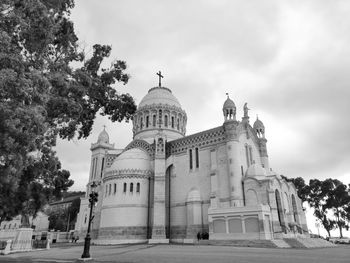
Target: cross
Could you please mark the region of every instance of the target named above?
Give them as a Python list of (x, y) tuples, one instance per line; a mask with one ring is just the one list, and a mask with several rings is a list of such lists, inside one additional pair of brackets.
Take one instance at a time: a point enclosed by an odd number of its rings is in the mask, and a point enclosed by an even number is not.
[(105, 130), (106, 126), (107, 125), (103, 125), (104, 130)]
[(161, 71), (160, 71), (157, 73), (155, 74), (159, 76), (159, 87), (161, 87), (161, 78), (163, 78), (162, 73), (161, 75)]
[(229, 93), (226, 93), (227, 97), (228, 99), (229, 97)]

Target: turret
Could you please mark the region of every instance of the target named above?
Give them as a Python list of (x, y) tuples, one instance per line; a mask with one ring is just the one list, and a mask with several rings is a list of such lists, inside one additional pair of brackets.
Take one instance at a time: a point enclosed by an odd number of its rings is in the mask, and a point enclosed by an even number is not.
[(87, 196), (90, 192), (90, 186), (92, 182), (101, 182), (103, 176), (103, 172), (105, 167), (106, 158), (105, 158), (108, 150), (110, 150), (114, 149), (114, 144), (110, 144), (109, 141), (109, 136), (107, 132), (104, 126), (104, 128), (100, 133), (98, 137), (98, 139), (96, 143), (92, 143), (90, 148), (91, 152), (91, 162), (90, 171), (89, 182), (87, 186)]
[(269, 174), (269, 170), (270, 170), (268, 157), (266, 145), (267, 141), (265, 137), (265, 129), (264, 125), (262, 121), (258, 119), (258, 116), (256, 120), (254, 123), (253, 128), (256, 133), (257, 137), (258, 137), (259, 149), (261, 159), (261, 163), (262, 165), (266, 170)]
[(224, 101), (223, 109), (223, 113), (225, 122), (231, 120), (236, 121), (236, 107), (234, 102), (230, 99), (228, 94), (227, 93), (227, 98), (225, 102)]

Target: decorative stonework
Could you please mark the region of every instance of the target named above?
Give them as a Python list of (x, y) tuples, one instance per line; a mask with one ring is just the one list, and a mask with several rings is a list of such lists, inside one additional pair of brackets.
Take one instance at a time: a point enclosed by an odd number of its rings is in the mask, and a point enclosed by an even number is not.
[(106, 172), (103, 180), (104, 182), (115, 179), (126, 178), (148, 178), (152, 177), (153, 174), (152, 171), (148, 170), (134, 169), (124, 169), (122, 170), (115, 170)]
[(144, 150), (149, 154), (152, 159), (154, 158), (155, 150), (155, 146), (153, 143), (152, 145), (143, 140), (137, 139), (136, 139), (131, 142), (131, 143), (127, 145), (123, 152), (124, 152), (130, 149), (135, 148), (139, 148)]
[(183, 153), (187, 151), (187, 149), (195, 147), (204, 147), (214, 145), (225, 142), (225, 134), (224, 130), (222, 126), (216, 128), (192, 135), (179, 139), (169, 142), (166, 145), (166, 156), (168, 157), (172, 154), (176, 154)]
[(106, 161), (105, 159), (106, 163), (106, 168), (108, 168), (112, 165), (114, 161), (118, 156), (118, 154), (107, 154), (106, 157)]

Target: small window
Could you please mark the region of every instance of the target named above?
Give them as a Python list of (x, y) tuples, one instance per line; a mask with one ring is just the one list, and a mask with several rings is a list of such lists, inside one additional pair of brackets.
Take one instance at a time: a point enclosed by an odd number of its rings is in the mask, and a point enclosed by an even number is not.
[(197, 148), (195, 148), (196, 160), (196, 168), (199, 168), (199, 149)]
[(174, 128), (174, 116), (172, 116), (171, 119), (171, 127)]
[(137, 183), (136, 190), (137, 193), (140, 193), (140, 183)]
[(156, 124), (156, 115), (153, 115), (153, 125), (155, 128)]
[(150, 127), (149, 126), (149, 116), (146, 116), (146, 128)]
[(116, 194), (117, 190), (117, 185), (118, 184), (114, 183), (114, 194)]
[(127, 189), (127, 183), (124, 183), (123, 188), (123, 192), (126, 193)]
[(87, 222), (87, 215), (85, 215), (84, 224), (88, 223)]
[(193, 167), (192, 162), (192, 149), (190, 149), (189, 152), (189, 161), (190, 171)]
[(9, 224), (9, 229), (11, 229), (11, 224)]
[(179, 130), (179, 126), (180, 122), (179, 124), (179, 119), (177, 119), (177, 130)]
[(109, 184), (109, 195), (111, 195), (111, 184)]
[(142, 130), (143, 127), (143, 118), (141, 116), (140, 126)]
[(165, 115), (164, 118), (164, 123), (165, 127), (168, 127), (168, 115)]
[(133, 190), (133, 183), (130, 183), (130, 191), (132, 194)]
[(105, 158), (102, 158), (101, 171), (101, 179), (103, 175), (103, 173), (104, 166)]

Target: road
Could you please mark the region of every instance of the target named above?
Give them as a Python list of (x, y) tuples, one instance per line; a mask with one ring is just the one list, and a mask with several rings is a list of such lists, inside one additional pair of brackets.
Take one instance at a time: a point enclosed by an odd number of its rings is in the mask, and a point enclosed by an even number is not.
[[(137, 263), (141, 262), (174, 263), (207, 263), (217, 262), (228, 263), (285, 263), (289, 262), (298, 263), (321, 263), (350, 262), (350, 246), (340, 246), (333, 248), (311, 249), (285, 249), (234, 247), (225, 246), (191, 245), (145, 245), (129, 245), (107, 246), (92, 246), (90, 251), (93, 258), (93, 262), (118, 262), (125, 263), (133, 262)], [(59, 262), (63, 263), (74, 262), (82, 255), (83, 246), (63, 246), (40, 251), (12, 254), (4, 256), (0, 256), (0, 262)]]

